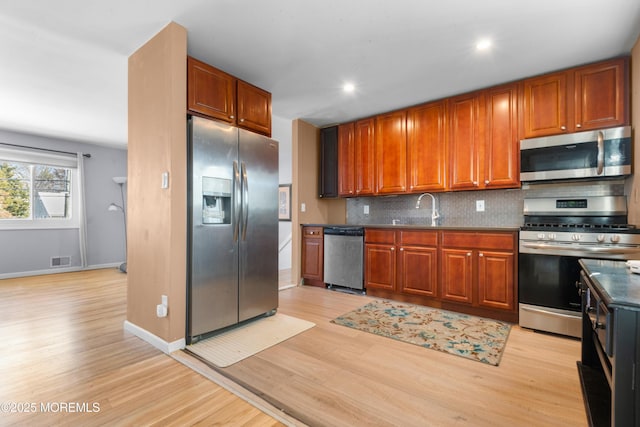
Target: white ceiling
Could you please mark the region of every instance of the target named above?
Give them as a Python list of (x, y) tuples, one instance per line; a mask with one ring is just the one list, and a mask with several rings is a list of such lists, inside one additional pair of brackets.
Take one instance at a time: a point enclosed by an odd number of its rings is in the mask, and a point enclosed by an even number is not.
[[(189, 54), (273, 93), (273, 114), (286, 120), (301, 118), (320, 127), (549, 71), (629, 53), (640, 32), (640, 0), (451, 0), (443, 1), (413, 0), (113, 0), (98, 2), (83, 0), (3, 0), (0, 9), (0, 129), (17, 131), (122, 147), (127, 141), (127, 57), (172, 20), (188, 29)], [(494, 46), (489, 52), (476, 52), (475, 44), (479, 38), (491, 38)], [(348, 80), (357, 86), (356, 92), (347, 96), (340, 88)]]

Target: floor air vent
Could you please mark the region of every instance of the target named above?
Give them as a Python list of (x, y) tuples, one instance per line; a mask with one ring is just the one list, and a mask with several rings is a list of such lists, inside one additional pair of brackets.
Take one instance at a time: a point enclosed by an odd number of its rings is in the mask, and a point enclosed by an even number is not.
[(61, 267), (70, 266), (71, 262), (71, 257), (69, 256), (63, 256), (61, 257), (52, 257), (51, 260), (51, 267)]

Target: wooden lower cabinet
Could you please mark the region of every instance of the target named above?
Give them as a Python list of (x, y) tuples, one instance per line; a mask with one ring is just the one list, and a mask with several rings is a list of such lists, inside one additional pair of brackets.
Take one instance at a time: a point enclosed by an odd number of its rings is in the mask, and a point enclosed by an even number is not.
[(437, 231), (401, 230), (403, 231), (366, 229), (365, 234), (365, 281), (367, 289), (381, 289), (389, 291), (433, 297), (437, 296), (437, 259), (438, 255), (437, 246)]
[(302, 230), (302, 276), (306, 285), (319, 286), (324, 287), (323, 275), (324, 265), (323, 263), (324, 259), (323, 227), (305, 226)]
[(392, 230), (365, 229), (365, 287), (367, 290), (372, 289), (379, 289), (391, 291), (396, 291), (396, 232)]
[(473, 263), (472, 252), (464, 249), (441, 249), (442, 259), (442, 299), (462, 303), (472, 304), (473, 300), (472, 286), (473, 282)]
[(430, 306), (512, 322), (518, 322), (517, 301), (517, 231), (478, 232), (474, 231), (365, 229), (365, 283), (368, 295)]

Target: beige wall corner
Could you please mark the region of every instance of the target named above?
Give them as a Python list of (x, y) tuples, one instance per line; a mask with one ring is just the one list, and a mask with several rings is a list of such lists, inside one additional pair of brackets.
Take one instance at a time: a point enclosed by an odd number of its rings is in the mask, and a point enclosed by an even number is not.
[(634, 158), (633, 165), (633, 175), (627, 182), (628, 207), (629, 211), (628, 218), (629, 223), (634, 224), (640, 224), (640, 144), (638, 140), (638, 134), (637, 130), (640, 125), (640, 39), (639, 37), (632, 50), (631, 57), (631, 67), (630, 80), (631, 84), (630, 93), (631, 124), (632, 128), (632, 139), (634, 143), (634, 147), (633, 154)]
[[(127, 321), (169, 343), (185, 338), (186, 308), (186, 199), (187, 189), (186, 110), (187, 84), (186, 80), (187, 30), (177, 24), (171, 23), (129, 57), (128, 118), (128, 234), (128, 258)], [(161, 303), (161, 295), (168, 295), (168, 316), (163, 318), (156, 317), (156, 306)], [(169, 188), (161, 189), (162, 173), (169, 173)]]
[[(300, 225), (312, 223), (319, 224), (344, 224), (346, 220), (346, 199), (323, 199), (318, 197), (319, 158), (320, 154), (320, 129), (300, 119), (295, 119), (292, 125), (292, 178), (293, 182), (292, 191), (292, 276), (299, 284), (301, 276), (300, 266), (301, 262), (301, 234)], [(301, 212), (301, 206), (304, 202), (306, 212)]]

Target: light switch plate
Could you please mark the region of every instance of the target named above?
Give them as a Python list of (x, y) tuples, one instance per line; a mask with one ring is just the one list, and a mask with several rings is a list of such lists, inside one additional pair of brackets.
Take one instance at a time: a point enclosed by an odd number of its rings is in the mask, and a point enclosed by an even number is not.
[(476, 200), (476, 211), (479, 212), (484, 212), (485, 210), (485, 201), (483, 200)]
[(300, 207), (300, 211), (302, 212), (306, 212), (306, 205), (305, 203), (301, 203)]
[(369, 215), (369, 205), (364, 205), (363, 211), (364, 215)]

